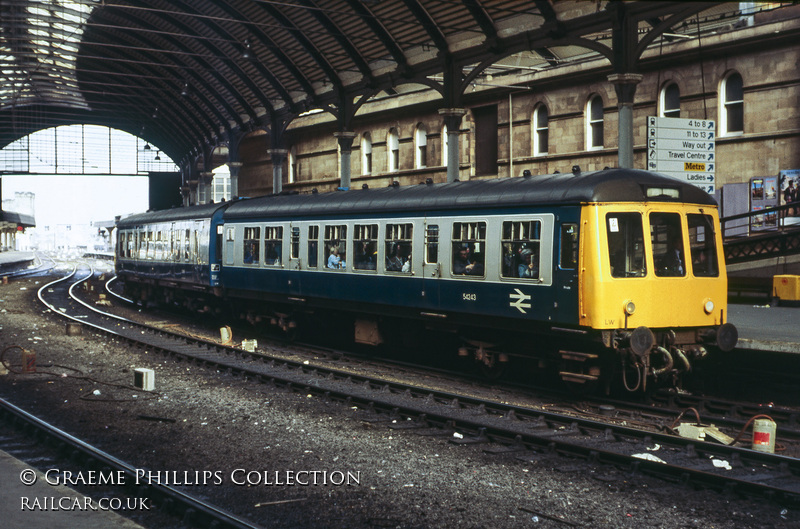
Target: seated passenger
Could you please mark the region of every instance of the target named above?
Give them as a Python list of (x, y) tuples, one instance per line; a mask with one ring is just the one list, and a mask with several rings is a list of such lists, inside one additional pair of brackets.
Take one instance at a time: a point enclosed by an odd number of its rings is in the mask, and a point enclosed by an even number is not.
[(337, 246), (331, 247), (331, 253), (329, 256), (327, 263), (327, 268), (332, 269), (338, 269), (342, 267), (342, 262), (339, 256), (339, 251)]
[(244, 257), (244, 263), (249, 264), (258, 263), (258, 250), (255, 244), (251, 243), (250, 245), (246, 246)]
[(270, 265), (280, 265), (280, 255), (278, 249), (279, 248), (271, 244), (267, 246), (265, 260), (265, 264)]
[(685, 276), (685, 269), (682, 252), (682, 243), (680, 235), (672, 235), (668, 240), (667, 252), (661, 257), (659, 265), (662, 272), (656, 275), (662, 276)]
[(405, 273), (410, 273), (411, 271), (411, 254), (409, 254), (406, 259), (402, 266), (401, 271)]
[(371, 244), (367, 242), (363, 242), (356, 254), (355, 267), (356, 269), (367, 270), (375, 270), (376, 268), (377, 250), (373, 251), (371, 248)]
[(467, 244), (459, 248), (457, 253), (454, 257), (453, 264), (453, 273), (461, 275), (483, 275), (483, 265), (476, 260), (470, 261), (470, 248)]
[(399, 257), (397, 248), (396, 246), (391, 250), (391, 254), (387, 256), (386, 261), (386, 271), (402, 271), (403, 265), (403, 260)]
[(520, 263), (518, 267), (518, 276), (521, 278), (539, 278), (539, 262), (538, 255), (531, 249), (526, 246), (522, 246), (520, 253)]

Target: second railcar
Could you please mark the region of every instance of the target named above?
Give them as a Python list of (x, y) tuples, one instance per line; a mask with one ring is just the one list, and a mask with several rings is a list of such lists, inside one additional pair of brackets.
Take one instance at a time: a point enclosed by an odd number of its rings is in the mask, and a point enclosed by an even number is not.
[(222, 212), (228, 204), (222, 203), (148, 212), (127, 217), (117, 223), (118, 230), (115, 266), (117, 275), (125, 286), (126, 294), (138, 301), (147, 302), (175, 303), (194, 310), (208, 311), (215, 307), (215, 291), (220, 285), (221, 241), (219, 234), (221, 230)]

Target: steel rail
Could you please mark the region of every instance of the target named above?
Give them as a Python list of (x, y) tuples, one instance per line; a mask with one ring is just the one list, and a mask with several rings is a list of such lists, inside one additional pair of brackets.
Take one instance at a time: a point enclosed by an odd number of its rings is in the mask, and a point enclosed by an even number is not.
[[(149, 493), (156, 496), (155, 504), (180, 511), (184, 522), (190, 522), (196, 527), (209, 527), (239, 529), (259, 529), (260, 526), (254, 525), (234, 515), (221, 510), (206, 502), (184, 493), (170, 486), (157, 483), (148, 483), (143, 485)], [(137, 476), (137, 469), (125, 462), (44, 421), (1, 398), (0, 399), (0, 414), (22, 422), (45, 434), (55, 442), (68, 446), (72, 451), (77, 451), (92, 461), (98, 462), (100, 466), (123, 472), (134, 484)]]

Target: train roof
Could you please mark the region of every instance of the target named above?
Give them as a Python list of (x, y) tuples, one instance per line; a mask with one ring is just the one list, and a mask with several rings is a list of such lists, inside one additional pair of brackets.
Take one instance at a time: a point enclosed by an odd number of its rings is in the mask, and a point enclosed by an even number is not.
[(423, 184), (412, 186), (393, 186), (384, 188), (355, 190), (316, 194), (273, 195), (233, 202), (224, 213), (224, 219), (329, 215), (346, 215), (382, 212), (434, 211), (483, 208), (508, 208), (530, 206), (563, 205), (610, 202), (681, 202), (705, 205), (716, 205), (714, 198), (696, 186), (668, 176), (641, 170), (629, 169), (607, 169), (600, 171), (573, 174), (568, 173), (435, 184)]
[(181, 207), (135, 214), (122, 219), (117, 223), (117, 227), (126, 227), (153, 223), (200, 219), (210, 218), (218, 210), (232, 204), (230, 203), (215, 203), (186, 207)]

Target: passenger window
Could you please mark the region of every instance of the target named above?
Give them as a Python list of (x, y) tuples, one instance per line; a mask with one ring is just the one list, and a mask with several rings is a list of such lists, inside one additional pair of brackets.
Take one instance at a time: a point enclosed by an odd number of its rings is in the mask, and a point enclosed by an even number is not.
[(260, 256), (260, 227), (244, 227), (244, 233), (243, 260), (244, 264), (258, 264)]
[(656, 276), (663, 277), (682, 277), (686, 275), (686, 263), (683, 242), (683, 233), (681, 226), (680, 215), (676, 213), (650, 213), (650, 225), (651, 243)]
[(300, 250), (300, 227), (292, 227), (291, 230), (290, 253), (290, 259), (298, 259)]
[(265, 240), (265, 257), (264, 261), (265, 265), (276, 266), (281, 265), (282, 259), (282, 248), (283, 226), (269, 226), (264, 228)]
[(331, 225), (325, 227), (325, 254), (327, 257), (326, 267), (330, 269), (342, 269), (346, 268), (346, 249), (347, 225)]
[(719, 277), (719, 272), (717, 262), (716, 238), (715, 236), (713, 219), (710, 215), (698, 214), (689, 214), (687, 215), (692, 266), (693, 275), (697, 277)]
[(386, 228), (385, 253), (385, 263), (387, 272), (394, 272), (411, 273), (412, 241), (413, 226), (410, 222), (403, 224), (388, 224)]
[(425, 244), (426, 249), (425, 254), (425, 264), (434, 264), (438, 263), (439, 230), (439, 225), (426, 225)]
[(155, 251), (155, 260), (163, 260), (163, 253), (164, 247), (162, 237), (162, 231), (156, 232)]
[(190, 239), (191, 231), (188, 229), (186, 229), (184, 239), (184, 259), (187, 263), (190, 258), (190, 246), (191, 242)]
[(485, 269), (485, 254), (486, 222), (473, 222), (471, 223), (454, 223), (453, 227), (452, 254), (452, 273), (456, 275), (468, 275), (483, 276)]
[(507, 221), (502, 224), (502, 260), (501, 273), (502, 277), (512, 278), (538, 279), (540, 274), (540, 239), (541, 225), (540, 221)]
[(308, 233), (308, 242), (307, 246), (308, 256), (308, 268), (317, 268), (318, 264), (318, 253), (319, 231), (319, 226), (309, 226)]
[(576, 269), (578, 262), (578, 247), (579, 243), (578, 232), (578, 225), (575, 223), (565, 223), (561, 225), (561, 233), (560, 252), (559, 267), (562, 269)]
[(609, 258), (612, 277), (622, 278), (631, 277), (644, 277), (646, 273), (646, 267), (643, 238), (642, 217), (639, 212), (627, 212), (625, 213), (608, 213), (606, 217)]
[(378, 226), (374, 224), (368, 225), (354, 225), (354, 269), (363, 270), (377, 270), (377, 248)]

